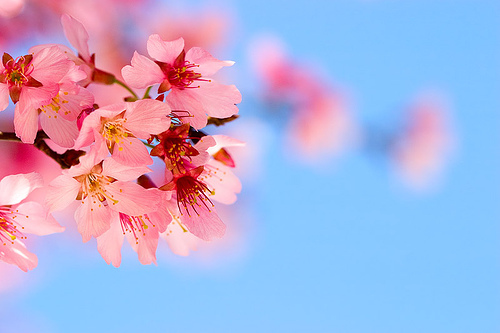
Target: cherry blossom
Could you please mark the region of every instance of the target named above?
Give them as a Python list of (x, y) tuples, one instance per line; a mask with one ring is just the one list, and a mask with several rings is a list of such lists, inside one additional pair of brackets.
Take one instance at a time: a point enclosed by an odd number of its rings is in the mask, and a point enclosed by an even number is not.
[(75, 150), (90, 145), (95, 139), (96, 143), (95, 149), (102, 150), (108, 150), (119, 163), (134, 166), (148, 165), (153, 163), (148, 151), (143, 143), (140, 139), (146, 140), (153, 134), (158, 134), (168, 129), (170, 125), (170, 118), (167, 117), (170, 113), (170, 108), (164, 103), (154, 100), (142, 100), (131, 103), (121, 103), (101, 108), (96, 110), (86, 117), (83, 122), (80, 134), (75, 144)]
[(167, 102), (173, 110), (188, 111), (191, 117), (180, 118), (197, 130), (207, 125), (207, 116), (223, 118), (232, 116), (238, 112), (236, 104), (241, 102), (241, 95), (234, 85), (227, 86), (215, 82), (210, 77), (223, 67), (233, 65), (232, 61), (221, 61), (214, 58), (206, 51), (200, 48), (194, 47), (185, 52), (183, 38), (172, 41), (163, 41), (158, 34), (154, 34), (149, 37), (147, 45), (149, 54), (155, 61), (135, 52), (130, 65), (125, 66), (122, 70), (122, 74), (126, 82), (134, 88), (144, 88), (159, 83), (158, 94), (170, 91), (166, 98)]
[(22, 112), (18, 104), (15, 109), (14, 123), (17, 136), (25, 143), (33, 143), (37, 133), (38, 127), (38, 115), (40, 115), (40, 123), (42, 128), (51, 139), (60, 146), (69, 148), (73, 146), (79, 132), (77, 120), (82, 111), (92, 107), (94, 100), (93, 96), (89, 91), (75, 83), (83, 78), (85, 74), (74, 67), (68, 73), (59, 83), (49, 86), (40, 88), (40, 90), (46, 90), (52, 96), (50, 100), (38, 103), (34, 103)]
[(39, 105), (52, 99), (54, 92), (58, 89), (54, 86), (70, 71), (72, 63), (59, 48), (55, 46), (40, 49), (35, 53), (22, 56), (15, 59), (7, 53), (4, 53), (0, 67), (0, 110), (4, 110), (8, 105), (8, 95), (15, 104), (19, 102), (19, 111), (23, 114), (30, 105)]
[(26, 234), (33, 234), (41, 236), (64, 231), (64, 227), (61, 227), (46, 211), (39, 203), (31, 201), (23, 202), (26, 198), (33, 190), (42, 186), (43, 182), (41, 176), (35, 172), (28, 174), (21, 174), (6, 176), (0, 182), (0, 260), (17, 266), (24, 271), (31, 270), (37, 266), (38, 260), (36, 255), (28, 251), (23, 241), (27, 238)]
[[(121, 264), (121, 249), (124, 237), (138, 255), (139, 260), (143, 265), (154, 263), (156, 264), (156, 251), (160, 234), (165, 232), (172, 218), (172, 217), (166, 205), (159, 204), (156, 211), (137, 216), (132, 216), (122, 213), (112, 211), (111, 224), (110, 229), (97, 238), (98, 250), (107, 263), (117, 267)], [(147, 190), (162, 198), (162, 202), (169, 200), (171, 195), (167, 192), (161, 191), (155, 188), (151, 188)]]
[(452, 137), (446, 116), (446, 111), (440, 103), (434, 100), (427, 99), (418, 101), (412, 108), (406, 125), (400, 135), (396, 137), (392, 146), (392, 157), (393, 157), (399, 172), (408, 183), (417, 187), (421, 187), (426, 185), (439, 173), (450, 154)]
[(133, 167), (127, 166), (118, 163), (112, 158), (105, 158), (95, 149), (79, 159), (81, 163), (67, 170), (63, 170), (63, 174), (52, 181), (49, 185), (47, 196), (47, 204), (51, 212), (63, 209), (75, 200), (81, 200), (82, 205), (75, 211), (75, 218), (79, 231), (82, 235), (83, 241), (87, 242), (92, 237), (98, 237), (108, 230), (111, 224), (110, 220), (112, 211), (119, 212), (132, 216), (138, 216), (155, 210), (160, 198), (153, 193), (147, 191), (136, 183), (130, 182), (141, 175), (150, 171), (146, 166)]

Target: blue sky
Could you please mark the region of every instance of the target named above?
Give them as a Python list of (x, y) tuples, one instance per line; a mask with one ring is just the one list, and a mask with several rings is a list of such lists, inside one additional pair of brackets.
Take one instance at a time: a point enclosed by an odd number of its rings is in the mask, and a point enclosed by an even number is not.
[(238, 28), (233, 38), (231, 56), (237, 63), (234, 70), (245, 77), (236, 77), (244, 98), (240, 108), (241, 122), (262, 116), (251, 102), (256, 83), (250, 74), (246, 52), (250, 41), (259, 34), (272, 33), (285, 40), (295, 59), (318, 64), (324, 75), (347, 89), (355, 102), (357, 118), (362, 122), (384, 126), (400, 117), (401, 108), (425, 90), (439, 90), (448, 98), (457, 139), (457, 148), (439, 184), (428, 192), (414, 192), (398, 182), (387, 163), (356, 150), (348, 152), (334, 162), (326, 160), (315, 167), (293, 162), (283, 153), (280, 128), (268, 127), (272, 133), (262, 149), (262, 171), (257, 182), (245, 184), (233, 223), (247, 234), (240, 254), (232, 256), (230, 246), (211, 265), (203, 264), (204, 255), (199, 251), (188, 258), (160, 255), (158, 266), (141, 266), (132, 253), (127, 254), (120, 269), (106, 265), (95, 249), (95, 244), (68, 243), (61, 235), (50, 236), (50, 243), (39, 255), (42, 265), (29, 274), (35, 282), (23, 290), (2, 295), (0, 304), (2, 323), (0, 332), (13, 330), (35, 332), (131, 332), (149, 330), (153, 332), (250, 332), (439, 333), (498, 332), (500, 328), (500, 276), (499, 151), (498, 147), (500, 72), (499, 5), (497, 1), (383, 1), (254, 1), (225, 2), (237, 14)]

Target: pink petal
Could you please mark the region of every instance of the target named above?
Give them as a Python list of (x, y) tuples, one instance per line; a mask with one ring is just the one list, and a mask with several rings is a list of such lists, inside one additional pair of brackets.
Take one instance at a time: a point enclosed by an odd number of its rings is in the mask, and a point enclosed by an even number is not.
[(23, 143), (28, 143), (33, 144), (38, 130), (38, 113), (37, 109), (31, 108), (27, 109), (23, 114), (19, 110), (19, 105), (16, 105), (14, 116), (14, 123), (16, 136), (20, 138)]
[(22, 174), (10, 175), (3, 178), (0, 182), (0, 206), (13, 205), (18, 203), (25, 199), (28, 195), (32, 191), (36, 188), (43, 186), (43, 181), (40, 175), (36, 173), (32, 173), (28, 174)]
[(156, 251), (158, 244), (159, 233), (157, 228), (150, 225), (144, 229), (144, 233), (136, 232), (137, 239), (135, 238), (133, 233), (126, 233), (127, 240), (133, 249), (138, 253), (138, 257), (141, 264), (146, 265), (153, 263), (157, 264), (156, 263)]
[(173, 41), (163, 41), (158, 34), (154, 34), (149, 37), (147, 44), (147, 49), (150, 56), (156, 60), (169, 64), (173, 64), (175, 60), (180, 54), (184, 48), (184, 40), (182, 37), (177, 39)]
[(155, 84), (160, 83), (164, 80), (165, 76), (160, 68), (155, 62), (144, 56), (143, 56), (136, 52), (135, 51), (133, 57), (131, 61), (131, 65), (124, 66), (121, 71), (123, 77), (127, 84), (134, 88), (142, 89)]
[(109, 206), (113, 210), (122, 212), (127, 215), (134, 216), (142, 215), (156, 210), (160, 200), (160, 196), (154, 192), (148, 191), (136, 183), (117, 181), (105, 187), (107, 192), (114, 200), (108, 200)]
[(194, 147), (199, 153), (199, 155), (191, 157), (191, 163), (195, 166), (200, 166), (205, 164), (209, 161), (210, 157), (210, 155), (207, 151), (210, 147), (215, 146), (216, 142), (214, 138), (211, 136), (204, 136), (196, 143)]
[(196, 129), (201, 129), (207, 125), (207, 117), (204, 106), (199, 99), (197, 99), (195, 95), (194, 97), (187, 91), (195, 89), (186, 89), (182, 90), (176, 89), (172, 89), (166, 98), (166, 101), (172, 110), (180, 110), (188, 112), (192, 116), (190, 117), (182, 118), (184, 123), (188, 123)]
[(200, 240), (195, 236), (191, 233), (181, 227), (178, 222), (174, 221), (167, 228), (166, 232), (162, 233), (161, 236), (168, 244), (172, 252), (178, 255), (184, 256), (188, 256), (191, 251), (197, 251), (197, 245)]
[[(75, 83), (83, 80), (87, 79), (89, 75), (88, 71), (88, 67), (90, 67), (86, 64), (76, 65), (74, 61), (73, 60), (71, 61), (69, 70), (61, 80), (63, 81)], [(82, 60), (78, 58), (79, 62), (83, 61)]]
[(78, 116), (79, 116), (83, 109), (91, 108), (94, 103), (94, 98), (93, 94), (86, 89), (78, 85), (73, 83), (66, 82), (60, 85), (59, 98), (62, 101), (58, 104), (60, 105), (59, 115), (68, 120), (76, 120)]
[(71, 16), (67, 14), (63, 14), (61, 18), (61, 22), (63, 26), (64, 33), (66, 37), (70, 43), (87, 62), (90, 62), (91, 58), (89, 50), (88, 45), (89, 36), (85, 28), (82, 23), (75, 19)]
[(81, 183), (71, 177), (67, 175), (62, 175), (57, 177), (49, 184), (45, 202), (51, 212), (63, 209), (73, 202), (76, 198), (79, 192), (81, 187)]
[(92, 201), (95, 199), (89, 196), (82, 201), (82, 205), (75, 211), (75, 219), (77, 223), (78, 230), (82, 236), (83, 242), (87, 242), (93, 237), (99, 237), (110, 228), (110, 220), (111, 216), (108, 208), (99, 201)]
[(74, 177), (90, 173), (94, 166), (100, 163), (108, 154), (108, 149), (97, 149), (95, 144), (93, 145), (88, 152), (84, 155), (80, 157), (78, 165), (73, 166), (68, 170), (62, 171), (69, 176)]
[(12, 245), (12, 243), (0, 244), (0, 259), (7, 263), (16, 265), (22, 270), (26, 272), (36, 267), (38, 263), (38, 259), (36, 255), (28, 251), (25, 245), (20, 241), (17, 238)]
[(112, 157), (119, 163), (125, 165), (133, 167), (136, 166), (141, 166), (153, 164), (153, 161), (146, 147), (143, 142), (133, 137), (123, 137), (120, 142), (116, 143), (113, 149)]
[(185, 59), (190, 62), (199, 66), (195, 71), (200, 74), (204, 77), (211, 76), (223, 67), (227, 66), (231, 66), (235, 63), (232, 61), (222, 61), (212, 57), (210, 53), (201, 48), (197, 47), (192, 47), (186, 54)]
[(200, 88), (190, 89), (186, 89), (194, 98), (198, 98), (204, 106), (206, 112), (210, 117), (225, 118), (238, 113), (238, 108), (235, 104), (241, 103), (242, 98), (240, 92), (234, 85), (225, 85), (212, 82), (199, 82)]
[(192, 234), (203, 240), (208, 241), (218, 238), (222, 238), (225, 233), (226, 227), (224, 223), (220, 220), (214, 207), (210, 207), (210, 210), (203, 205), (196, 206), (196, 212), (189, 208), (189, 215), (185, 213), (181, 216), (181, 221), (188, 229)]
[[(168, 193), (164, 191), (160, 191), (160, 195), (162, 198), (160, 203), (157, 207), (158, 210), (147, 214), (152, 222), (153, 222), (160, 233), (165, 231), (172, 220), (172, 216), (167, 208), (167, 205), (161, 203), (165, 202), (165, 194)], [(153, 188), (147, 190), (152, 190), (159, 191), (159, 190)]]
[(205, 166), (204, 171), (200, 177), (200, 180), (204, 181), (213, 191), (214, 195), (210, 195), (210, 200), (214, 200), (226, 204), (231, 204), (235, 202), (237, 198), (236, 193), (241, 193), (242, 186), (238, 177), (232, 172), (230, 168), (215, 160), (212, 160)]
[(72, 121), (67, 120), (61, 117), (49, 117), (44, 113), (40, 113), (40, 119), (41, 127), (46, 133), (54, 142), (62, 147), (70, 148), (73, 147), (75, 140), (78, 136), (79, 132), (76, 120)]
[(5, 110), (8, 106), (9, 102), (9, 94), (8, 85), (3, 83), (0, 83), (0, 111), (1, 111)]
[(75, 141), (73, 150), (74, 149), (78, 150), (84, 147), (91, 145), (94, 141), (96, 137), (101, 136), (98, 130), (100, 128), (101, 124), (100, 116), (94, 111), (84, 119), (78, 136)]
[(115, 267), (119, 267), (121, 262), (121, 250), (123, 242), (124, 237), (120, 222), (119, 220), (118, 213), (114, 212), (113, 215), (113, 219), (111, 223), (110, 229), (97, 238), (97, 248), (99, 252), (107, 264), (111, 264)]
[(186, 89), (180, 90), (174, 89), (167, 95), (166, 100), (172, 110), (187, 110), (194, 116), (191, 118), (186, 118), (186, 122), (189, 122), (194, 128), (199, 129), (204, 127), (207, 122), (207, 115), (212, 117), (223, 118), (229, 117), (239, 112), (236, 104), (241, 102), (241, 95), (237, 88), (233, 85), (224, 85), (213, 82), (199, 82), (200, 88)]
[(169, 129), (170, 125), (170, 119), (168, 116), (171, 112), (171, 111), (167, 104), (154, 100), (142, 100), (132, 103), (127, 103), (127, 110), (124, 116), (126, 119), (126, 128), (132, 132), (137, 137), (143, 139), (148, 139), (151, 134), (159, 134)]
[(51, 46), (53, 47), (46, 48), (34, 54), (32, 63), (33, 67), (32, 77), (43, 84), (51, 83), (58, 83), (67, 73), (70, 68), (72, 62), (68, 58), (57, 46)]
[(24, 87), (21, 91), (19, 102), (16, 105), (21, 113), (24, 113), (28, 109), (32, 107), (36, 109), (43, 105), (47, 105), (52, 103), (52, 98), (58, 94), (59, 90), (59, 84), (49, 83), (41, 87), (37, 88), (29, 87)]
[(112, 158), (106, 158), (103, 163), (103, 168), (102, 175), (109, 176), (123, 182), (135, 180), (143, 174), (151, 172), (151, 169), (145, 166), (139, 166), (133, 167), (119, 163)]
[(232, 147), (241, 147), (246, 145), (245, 142), (241, 141), (225, 135), (212, 135), (216, 142), (216, 145), (211, 147), (207, 149), (208, 153), (212, 155), (218, 152), (221, 148)]
[(42, 236), (62, 232), (65, 230), (51, 215), (48, 215), (44, 207), (36, 202), (27, 202), (20, 205), (15, 209), (20, 214), (16, 216), (16, 220), (23, 228), (22, 232)]

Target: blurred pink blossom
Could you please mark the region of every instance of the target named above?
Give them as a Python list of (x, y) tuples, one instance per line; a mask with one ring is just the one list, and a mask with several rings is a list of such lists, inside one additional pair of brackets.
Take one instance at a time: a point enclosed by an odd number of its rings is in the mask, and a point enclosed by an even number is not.
[(296, 63), (290, 59), (281, 41), (269, 38), (257, 40), (251, 49), (250, 55), (257, 72), (264, 84), (262, 89), (265, 100), (271, 107), (275, 105), (285, 105), (290, 111), (289, 121), (286, 136), (288, 140), (287, 147), (293, 147), (296, 156), (298, 151), (298, 155), (302, 161), (314, 161), (318, 158), (324, 158), (335, 154), (347, 146), (352, 139), (354, 126), (347, 104), (347, 97), (338, 89), (332, 88), (330, 83), (321, 76), (318, 71), (312, 69), (310, 65)]
[(35, 189), (43, 186), (43, 181), (40, 175), (36, 173), (21, 174), (6, 176), (0, 182), (0, 260), (17, 266), (24, 271), (31, 270), (37, 266), (38, 260), (36, 255), (28, 251), (23, 241), (26, 237), (26, 233), (33, 234), (41, 236), (64, 231), (64, 229), (49, 215), (44, 207), (38, 203), (33, 201), (23, 202), (30, 193)]
[(452, 138), (449, 126), (449, 122), (445, 107), (439, 102), (434, 99), (420, 99), (414, 104), (410, 110), (407, 122), (401, 133), (396, 139), (393, 145), (393, 156), (399, 172), (406, 181), (410, 184), (417, 187), (428, 185), (442, 169), (450, 154)]

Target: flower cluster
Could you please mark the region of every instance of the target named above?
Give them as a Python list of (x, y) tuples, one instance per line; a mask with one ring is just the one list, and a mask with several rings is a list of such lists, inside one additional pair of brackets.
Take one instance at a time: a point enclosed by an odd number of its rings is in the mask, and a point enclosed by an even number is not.
[[(210, 123), (219, 125), (236, 119), (241, 95), (235, 86), (218, 83), (212, 76), (220, 69), (234, 62), (217, 60), (198, 46), (185, 51), (183, 38), (167, 42), (155, 34), (150, 36), (147, 43), (148, 57), (135, 52), (129, 64), (121, 69), (124, 82), (116, 75), (96, 68), (95, 55), (90, 53), (88, 45), (89, 36), (83, 24), (65, 13), (61, 19), (66, 37), (76, 52), (63, 45), (56, 44), (35, 46), (25, 55), (15, 58), (5, 52), (0, 63), (0, 111), (7, 109), (10, 99), (15, 106), (14, 117), (15, 136), (24, 143), (33, 144), (59, 163), (64, 170), (45, 187), (45, 207), (33, 201), (16, 206), (35, 188), (42, 187), (40, 175), (34, 174), (9, 176), (0, 182), (0, 235), (3, 240), (0, 258), (25, 270), (36, 267), (36, 257), (27, 251), (22, 241), (26, 233), (47, 234), (64, 230), (49, 214), (66, 208), (76, 201), (80, 203), (73, 216), (84, 243), (96, 237), (99, 252), (108, 264), (120, 266), (123, 238), (127, 239), (143, 264), (156, 263), (156, 253), (159, 237), (166, 239), (174, 252), (180, 252), (190, 240), (185, 234), (207, 241), (223, 237), (226, 227), (217, 214), (214, 202), (233, 204), (242, 185), (232, 171), (235, 165), (227, 147), (243, 146), (241, 141), (222, 135), (207, 135), (202, 129)], [(98, 106), (89, 85), (122, 85), (131, 95), (110, 105)], [(163, 165), (160, 178), (151, 174), (153, 158)], [(132, 89), (141, 89), (142, 98)]]

